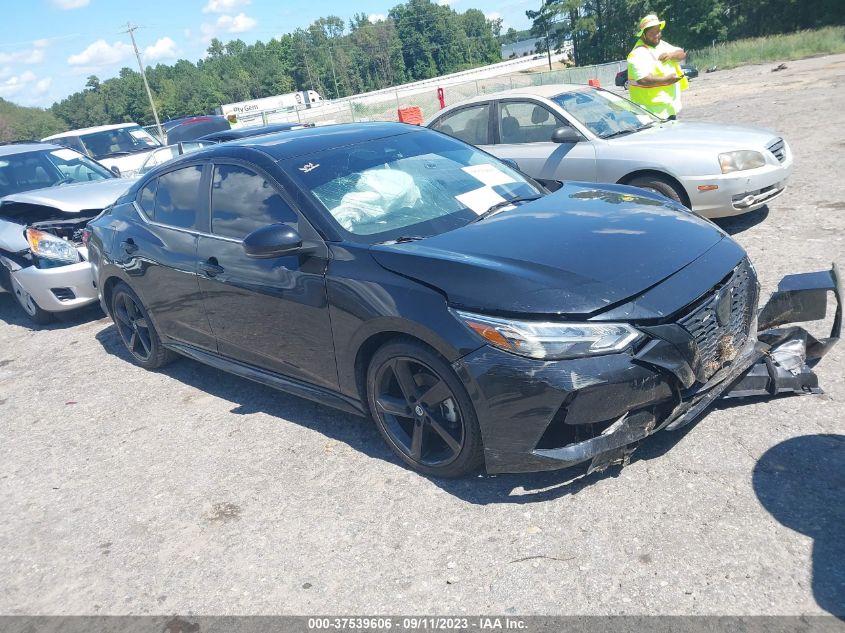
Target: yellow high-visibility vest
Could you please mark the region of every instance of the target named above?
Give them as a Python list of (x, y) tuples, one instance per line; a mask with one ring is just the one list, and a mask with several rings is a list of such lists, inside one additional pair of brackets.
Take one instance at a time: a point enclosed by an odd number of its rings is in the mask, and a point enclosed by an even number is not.
[[(661, 75), (666, 77), (681, 76), (681, 81), (651, 86), (640, 86), (635, 80), (630, 79), (632, 67), (632, 57), (639, 47), (650, 48), (642, 40), (638, 40), (634, 48), (627, 57), (629, 77), (629, 94), (631, 101), (642, 106), (651, 112), (664, 119), (677, 114), (680, 110), (680, 104), (679, 97), (676, 97), (676, 90), (686, 90), (688, 86), (688, 81), (684, 75), (677, 60), (670, 60), (666, 62), (660, 62), (655, 56), (653, 68), (649, 74)], [(664, 64), (672, 67), (672, 74), (665, 72)], [(678, 84), (677, 89), (674, 83)]]

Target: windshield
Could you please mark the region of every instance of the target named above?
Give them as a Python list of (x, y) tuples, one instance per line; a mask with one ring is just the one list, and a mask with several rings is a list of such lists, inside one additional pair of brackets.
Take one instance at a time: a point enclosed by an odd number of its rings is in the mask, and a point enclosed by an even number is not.
[(441, 134), (425, 131), (383, 138), (336, 150), (330, 150), (286, 161), (288, 169), (306, 190), (311, 192), (343, 231), (353, 240), (370, 243), (405, 237), (423, 237), (439, 234), (466, 225), (496, 205), (512, 199), (543, 195), (536, 185), (500, 161), (470, 146)]
[(49, 151), (45, 150), (8, 155), (0, 157), (0, 196), (75, 182), (84, 182), (115, 178), (111, 172), (93, 161), (73, 150), (63, 148)]
[(82, 135), (79, 137), (88, 153), (97, 159), (124, 154), (130, 154), (148, 150), (160, 146), (159, 142), (141, 127), (137, 125)]
[(637, 105), (611, 92), (603, 90), (590, 90), (564, 93), (555, 96), (551, 99), (593, 133), (601, 138), (605, 138), (635, 132), (661, 120)]

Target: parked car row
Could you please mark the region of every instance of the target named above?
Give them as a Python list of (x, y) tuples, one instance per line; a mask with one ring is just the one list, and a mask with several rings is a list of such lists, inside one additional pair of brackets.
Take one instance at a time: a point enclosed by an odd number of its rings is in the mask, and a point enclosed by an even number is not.
[[(135, 363), (156, 370), (182, 355), (249, 379), (359, 415), (370, 416), (393, 453), (410, 468), (435, 477), (461, 476), (484, 465), (489, 473), (558, 469), (588, 461), (592, 471), (626, 461), (640, 440), (660, 429), (677, 429), (693, 421), (719, 398), (817, 391), (818, 379), (810, 368), (841, 335), (841, 288), (837, 270), (788, 277), (767, 304), (758, 310), (759, 283), (746, 253), (725, 232), (656, 187), (559, 181), (559, 172), (535, 171), (531, 160), (499, 149), (543, 144), (569, 133), (567, 155), (580, 145), (594, 145), (594, 167), (602, 144), (633, 135), (653, 136), (663, 127), (598, 92), (559, 88), (539, 96), (508, 93), (444, 110), (427, 128), (393, 123), (364, 123), (287, 131), (216, 144), (172, 158), (130, 183), (86, 226), (84, 252), (72, 241), (28, 238), (29, 249), (13, 253), (17, 266), (59, 270), (69, 264), (71, 245), (88, 267), (91, 284)], [(777, 326), (823, 317), (829, 291), (837, 298), (837, 313), (830, 339), (815, 339), (799, 326)], [(30, 236), (29, 220), (9, 229)], [(519, 170), (491, 154), (519, 163)], [(762, 139), (749, 132), (747, 144)]]

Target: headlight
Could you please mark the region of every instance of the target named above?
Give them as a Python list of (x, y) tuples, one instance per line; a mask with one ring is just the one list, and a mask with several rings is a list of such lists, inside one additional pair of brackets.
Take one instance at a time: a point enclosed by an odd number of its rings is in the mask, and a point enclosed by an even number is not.
[(32, 253), (40, 258), (66, 263), (76, 263), (81, 261), (80, 254), (74, 246), (66, 241), (49, 233), (28, 227), (26, 230), (26, 237)]
[(640, 337), (641, 333), (629, 325), (612, 323), (593, 324), (589, 323), (560, 323), (504, 319), (457, 311), (461, 319), (487, 342), (496, 347), (512, 353), (533, 358), (550, 360), (588, 356), (618, 352), (624, 350)]
[(719, 154), (719, 161), (722, 173), (726, 174), (736, 171), (740, 171), (754, 169), (766, 165), (764, 155), (760, 152), (748, 150), (741, 150)]

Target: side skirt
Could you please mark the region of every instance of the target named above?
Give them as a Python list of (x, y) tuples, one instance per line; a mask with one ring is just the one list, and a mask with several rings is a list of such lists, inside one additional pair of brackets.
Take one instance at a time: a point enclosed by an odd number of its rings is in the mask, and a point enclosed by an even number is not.
[(163, 346), (180, 354), (207, 365), (294, 395), (301, 397), (356, 415), (367, 416), (360, 401), (329, 390), (231, 359), (227, 358), (181, 343), (168, 342)]

